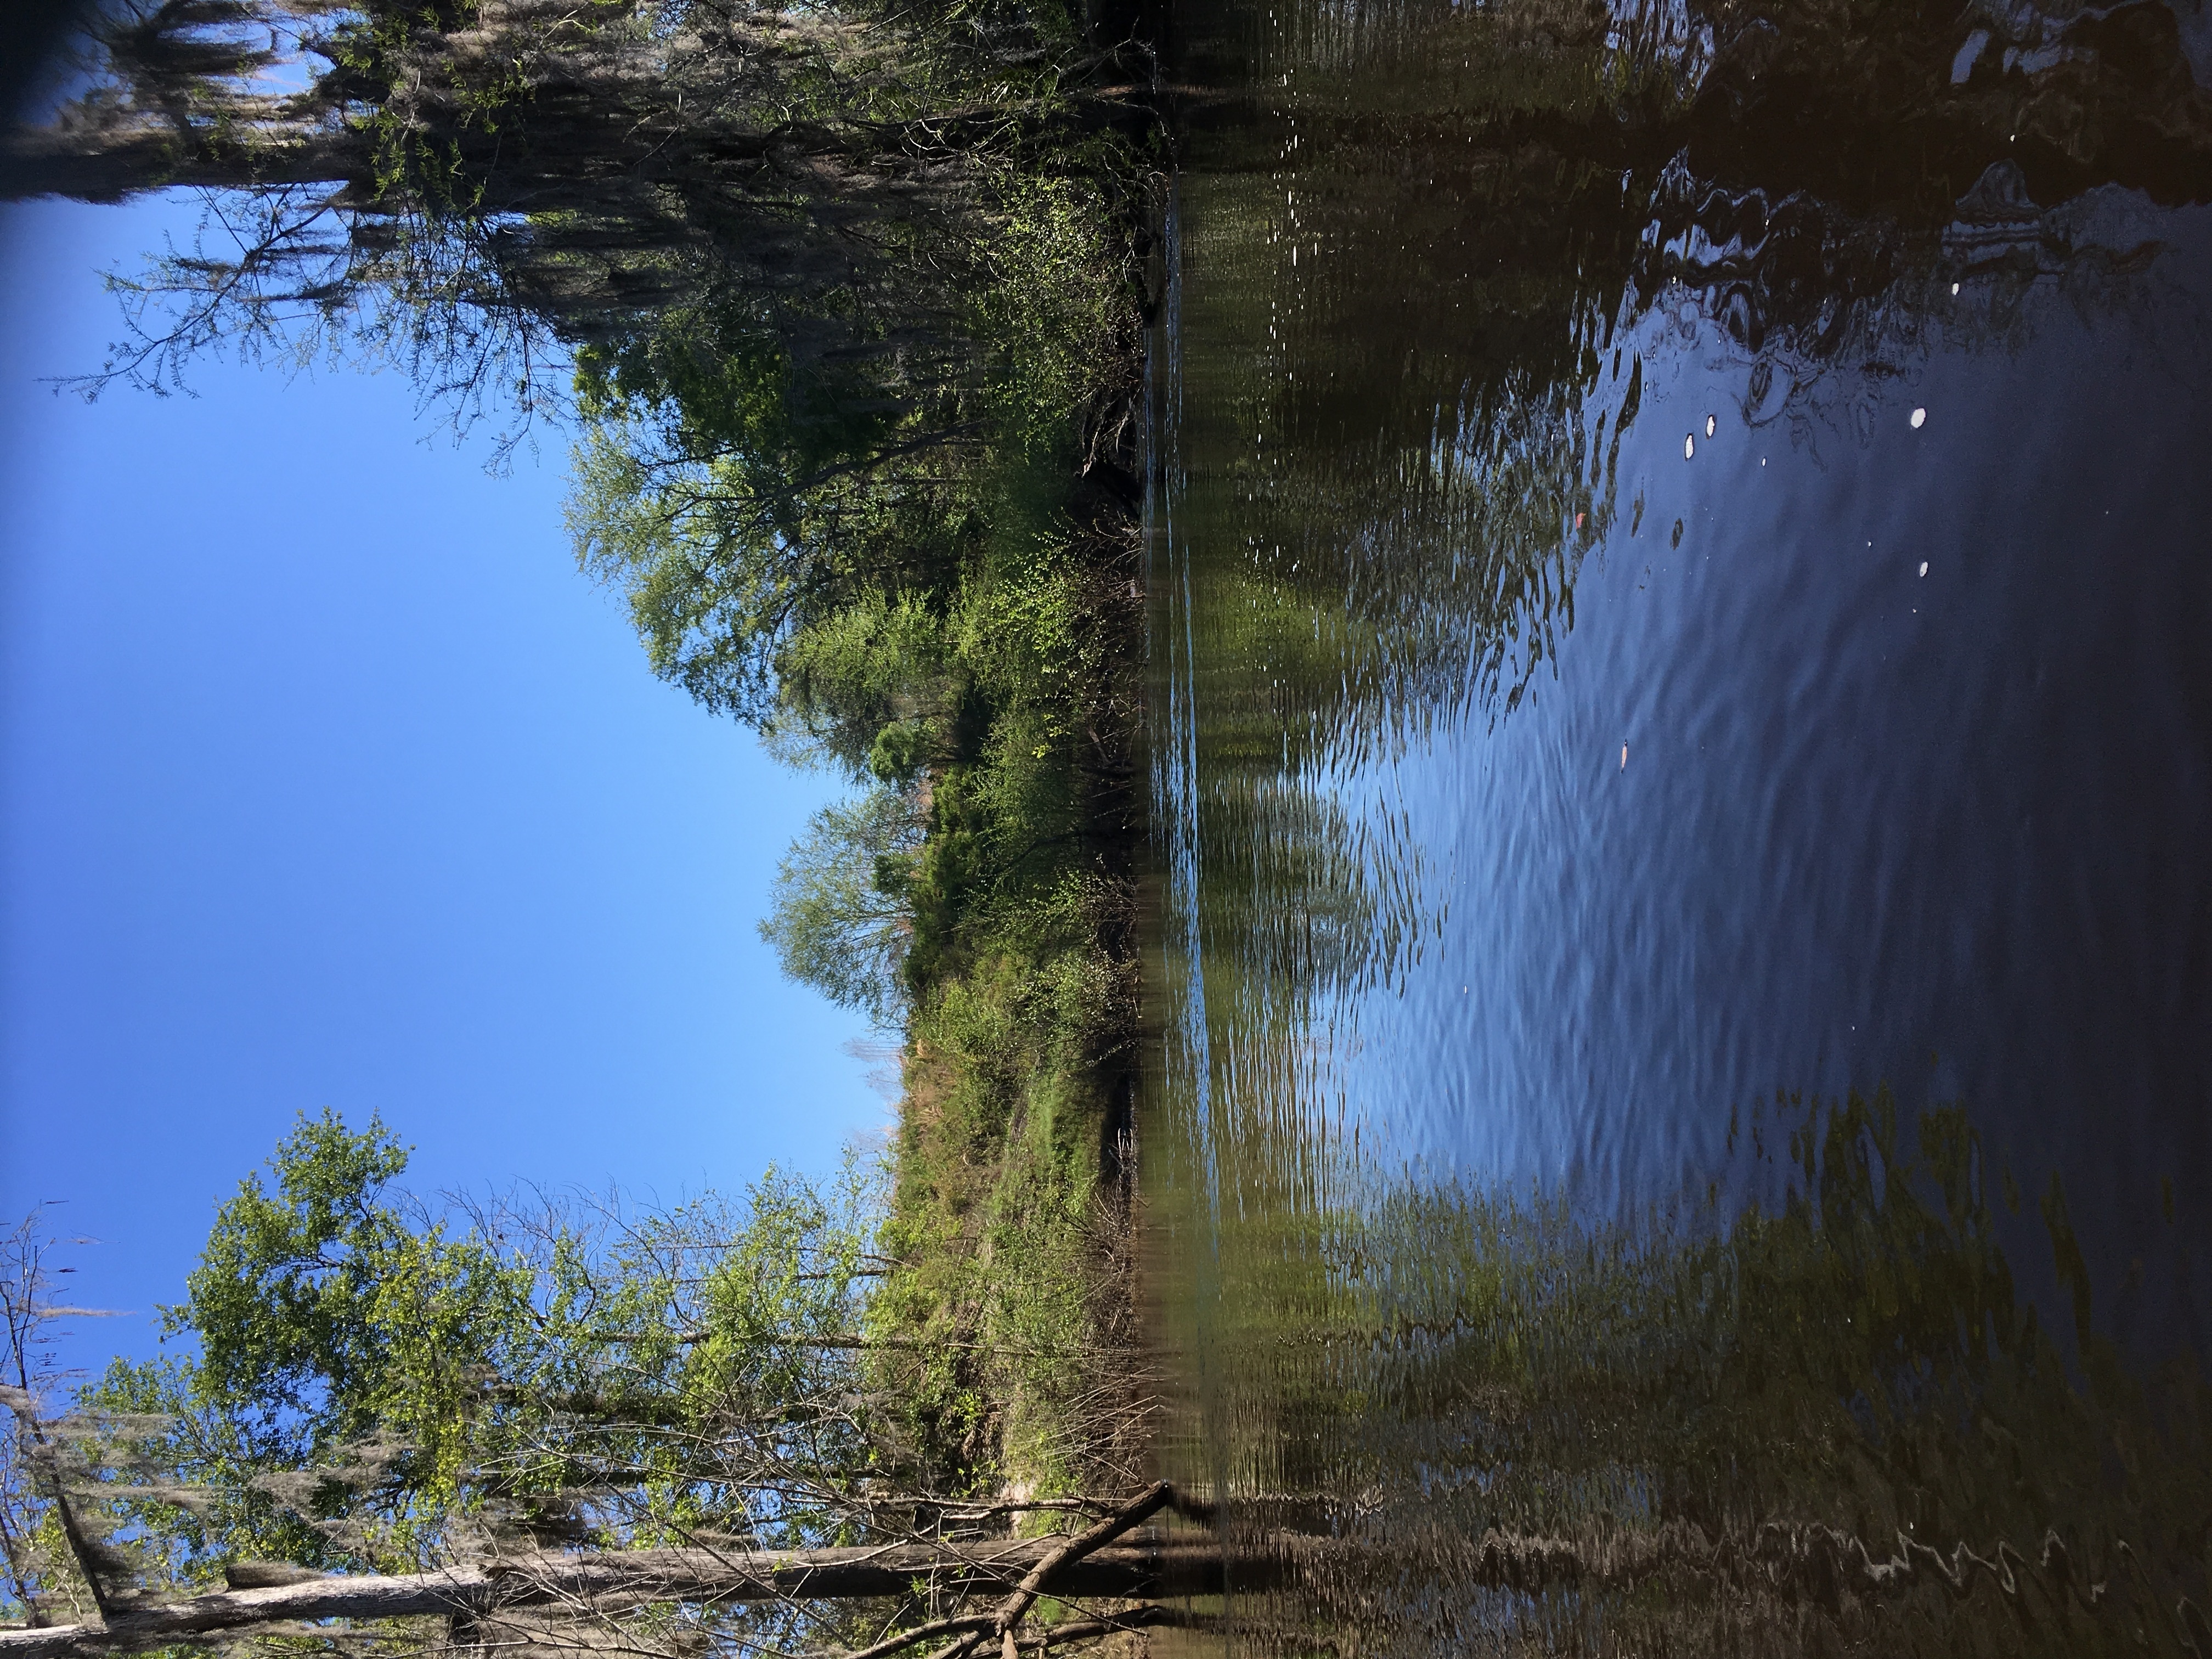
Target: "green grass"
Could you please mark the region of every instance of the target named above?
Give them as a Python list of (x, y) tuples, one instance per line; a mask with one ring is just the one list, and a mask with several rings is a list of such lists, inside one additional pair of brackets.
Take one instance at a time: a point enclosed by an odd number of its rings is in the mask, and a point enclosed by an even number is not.
[(1134, 526), (1110, 512), (1078, 519), (1071, 455), (1010, 457), (1001, 510), (946, 629), (974, 709), (954, 757), (927, 777), (927, 830), (911, 893), (915, 928), (907, 967), (912, 1000), (885, 1252), (901, 1262), (874, 1304), (877, 1331), (908, 1345), (890, 1352), (887, 1380), (909, 1404), (916, 1449), (953, 1482), (1050, 1496), (1123, 1485), (1133, 1388), (1124, 1224), (1105, 1170), (1104, 1145), (1136, 1007), (1134, 965), (1123, 942), (1130, 902), (1124, 866), (1132, 835), (1123, 774), (1097, 757), (1127, 753), (1136, 617), (1127, 574)]

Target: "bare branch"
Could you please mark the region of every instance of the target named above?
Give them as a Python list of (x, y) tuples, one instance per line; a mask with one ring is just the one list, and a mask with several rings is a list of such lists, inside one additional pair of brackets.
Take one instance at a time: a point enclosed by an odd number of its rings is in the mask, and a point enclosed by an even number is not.
[(1030, 1608), (1044, 1587), (1053, 1579), (1173, 1502), (1176, 1490), (1170, 1482), (1160, 1481), (1115, 1514), (1064, 1541), (1039, 1560), (996, 1612), (994, 1628), (1004, 1638)]

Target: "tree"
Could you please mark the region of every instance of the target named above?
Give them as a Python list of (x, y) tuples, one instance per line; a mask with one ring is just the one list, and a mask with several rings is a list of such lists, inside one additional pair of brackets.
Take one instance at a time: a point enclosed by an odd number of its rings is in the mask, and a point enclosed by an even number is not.
[[(672, 1609), (702, 1615), (732, 1603), (914, 1602), (921, 1586), (932, 1601), (996, 1595), (994, 1606), (915, 1620), (860, 1650), (872, 1659), (950, 1635), (939, 1655), (956, 1659), (995, 1638), (1006, 1654), (1050, 1644), (1068, 1648), (1119, 1631), (1206, 1621), (1152, 1601), (1020, 1632), (1042, 1595), (1121, 1602), (1157, 1595), (1219, 1595), (1224, 1586), (1220, 1551), (1208, 1545), (1111, 1547), (1115, 1541), (1175, 1500), (1174, 1488), (1162, 1482), (1072, 1537), (956, 1546), (908, 1543), (762, 1553), (707, 1547), (588, 1554), (507, 1557), (405, 1577), (308, 1577), (303, 1582), (254, 1583), (277, 1576), (247, 1569), (234, 1588), (125, 1613), (95, 1623), (0, 1630), (0, 1654), (14, 1659), (66, 1659), (296, 1631), (301, 1624), (345, 1620), (356, 1630), (383, 1621), (431, 1619), (465, 1630), (476, 1646), (510, 1645), (522, 1633), (539, 1647), (686, 1651), (670, 1627)], [(559, 1608), (565, 1629), (550, 1629), (530, 1615), (545, 1607)]]
[(902, 970), (913, 927), (908, 891), (921, 841), (921, 823), (911, 803), (899, 790), (880, 786), (850, 803), (822, 809), (779, 866), (769, 916), (759, 925), (762, 937), (775, 947), (785, 972), (885, 1026), (896, 1024), (907, 997)]
[[(333, 1620), (381, 1642), (693, 1651), (705, 1645), (871, 1645), (878, 1655), (927, 1639), (1030, 1646), (1040, 1595), (1111, 1602), (1057, 1628), (1062, 1642), (1176, 1616), (1133, 1598), (1219, 1587), (1218, 1552), (1120, 1541), (1173, 1499), (1164, 1486), (1128, 1499), (1007, 1502), (968, 1494), (979, 1472), (928, 1468), (902, 1445), (879, 1358), (901, 1344), (870, 1325), (872, 1193), (864, 1167), (827, 1188), (771, 1173), (740, 1200), (644, 1213), (509, 1200), (433, 1209), (396, 1188), (407, 1153), (379, 1123), (356, 1133), (330, 1114), (301, 1123), (222, 1208), (183, 1301), (163, 1316), (179, 1352), (147, 1366), (119, 1364), (68, 1401), (34, 1364), (39, 1327), (55, 1314), (34, 1231), (15, 1235), (4, 1295), (11, 1382), (0, 1519), (8, 1577), (0, 1653), (64, 1656), (218, 1642)], [(1010, 1538), (1012, 1517), (1056, 1511), (1094, 1522), (1073, 1537)]]
[(966, 353), (955, 300), (988, 240), (992, 195), (1013, 155), (1042, 167), (1099, 117), (1063, 84), (1081, 55), (1079, 33), (1057, 8), (1006, 0), (980, 9), (878, 6), (794, 10), (721, 0), (121, 0), (100, 12), (84, 43), (92, 86), (45, 125), (14, 128), (0, 144), (0, 194), (115, 200), (147, 189), (190, 187), (209, 193), (207, 235), (118, 286), (135, 307), (132, 341), (92, 380), (176, 386), (191, 355), (222, 345), (312, 353), (344, 339), (402, 356), (431, 392), (476, 410), (513, 392), (527, 411), (559, 392), (574, 345), (618, 340), (672, 308), (732, 303), (806, 361), (895, 351), (912, 372), (951, 373)]
[[(202, 1582), (241, 1553), (313, 1567), (416, 1565), (471, 1528), (659, 1538), (672, 1526), (707, 1522), (782, 1543), (811, 1537), (806, 1484), (866, 1473), (872, 1455), (856, 1437), (855, 1402), (863, 1391), (852, 1346), (869, 1265), (854, 1188), (842, 1196), (771, 1172), (736, 1206), (712, 1200), (647, 1215), (510, 1202), (439, 1213), (392, 1186), (407, 1155), (379, 1123), (357, 1134), (330, 1115), (302, 1122), (270, 1159), (270, 1181), (251, 1176), (221, 1211), (184, 1303), (163, 1311), (167, 1339), (188, 1350), (145, 1364), (116, 1364), (75, 1402), (100, 1453), (193, 1501), (124, 1498), (143, 1540), (158, 1539), (171, 1577)], [(561, 1495), (580, 1481), (599, 1492), (587, 1517)]]
[(942, 648), (917, 659), (913, 684), (822, 671), (849, 661), (854, 612), (882, 611), (901, 642), (943, 623), (1000, 513), (1008, 453), (1065, 449), (1102, 349), (1129, 344), (1128, 264), (1106, 223), (1145, 112), (1109, 88), (1138, 65), (1109, 8), (1048, 0), (860, 0), (794, 9), (722, 0), (109, 0), (85, 36), (88, 88), (48, 123), (0, 136), (0, 195), (60, 192), (101, 201), (160, 187), (198, 189), (207, 206), (200, 233), (139, 273), (110, 277), (125, 304), (129, 337), (81, 387), (181, 388), (197, 353), (312, 359), (349, 351), (397, 359), (461, 424), (510, 410), (524, 428), (548, 409), (582, 419), (569, 520), (580, 561), (625, 592), (656, 670), (716, 710), (830, 735), (839, 758), (857, 768), (886, 725), (945, 703)]
[[(984, 429), (954, 394), (914, 385), (910, 364), (844, 365), (836, 375), (805, 371), (781, 343), (765, 334), (695, 348), (714, 360), (712, 370), (675, 383), (594, 349), (582, 354), (583, 430), (567, 516), (580, 565), (625, 593), (655, 670), (711, 708), (765, 724), (779, 717), (830, 729), (859, 722), (860, 753), (892, 712), (891, 699), (933, 674), (930, 609), (951, 594), (984, 521), (965, 475), (975, 465)], [(824, 676), (823, 657), (866, 629), (872, 672)]]

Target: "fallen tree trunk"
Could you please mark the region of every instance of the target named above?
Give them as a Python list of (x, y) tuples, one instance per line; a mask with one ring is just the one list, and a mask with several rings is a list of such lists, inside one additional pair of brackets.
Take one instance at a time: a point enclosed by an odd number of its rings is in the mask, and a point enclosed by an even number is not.
[(725, 1552), (700, 1548), (521, 1557), (404, 1577), (332, 1576), (267, 1588), (227, 1590), (122, 1611), (103, 1623), (0, 1630), (0, 1659), (58, 1659), (137, 1652), (180, 1643), (219, 1641), (270, 1625), (338, 1620), (357, 1623), (425, 1616), (488, 1615), (506, 1609), (556, 1604), (605, 1612), (653, 1602), (701, 1603), (900, 1597), (919, 1579), (948, 1593), (1015, 1588), (1046, 1567), (1054, 1595), (1114, 1599), (1214, 1595), (1223, 1589), (1223, 1552), (1212, 1540), (1175, 1540), (1104, 1547), (1051, 1569), (1066, 1540), (1047, 1538), (953, 1546), (923, 1543), (785, 1552)]

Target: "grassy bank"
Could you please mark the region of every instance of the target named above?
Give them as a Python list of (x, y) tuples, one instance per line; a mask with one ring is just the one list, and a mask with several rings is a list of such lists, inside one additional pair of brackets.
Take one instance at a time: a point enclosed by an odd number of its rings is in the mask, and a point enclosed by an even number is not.
[(1001, 471), (991, 535), (981, 542), (945, 628), (963, 678), (959, 719), (941, 754), (915, 781), (923, 832), (903, 890), (910, 908), (904, 1080), (884, 1249), (899, 1263), (873, 1304), (872, 1328), (887, 1340), (883, 1378), (909, 1411), (917, 1452), (952, 1482), (1042, 1494), (1121, 1490), (1134, 1482), (1136, 1394), (1122, 1169), (1136, 999), (1128, 861), (1142, 826), (1135, 684), (1142, 625), (1135, 450), (1142, 347), (1128, 240), (1113, 239), (1121, 310), (1105, 349), (1085, 361), (1089, 384), (1054, 444), (1034, 446)]
[(1118, 1137), (1135, 1002), (1128, 861), (1143, 820), (1135, 750), (1143, 593), (1138, 532), (1146, 157), (1143, 146), (1109, 131), (1049, 149), (991, 181), (985, 240), (967, 258), (955, 365), (920, 366), (902, 349), (813, 360), (744, 317), (687, 313), (626, 349), (585, 354), (586, 405), (597, 424), (583, 448), (574, 522), (584, 562), (625, 586), (658, 671), (760, 728), (793, 761), (842, 773), (854, 797), (820, 816), (783, 866), (768, 933), (792, 974), (903, 1034), (903, 1093), (881, 1251), (892, 1262), (867, 1315), (878, 1386), (901, 1421), (910, 1479), (939, 1492), (1115, 1490), (1135, 1477), (1126, 1434), (1133, 1407)]

